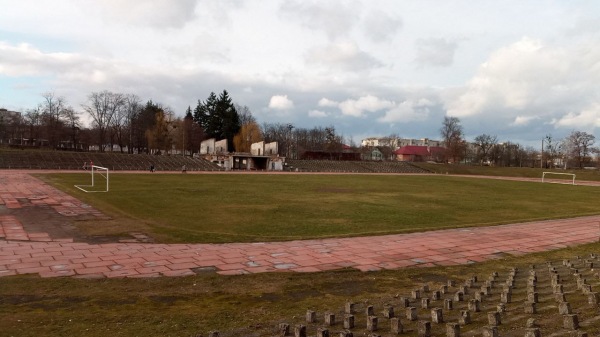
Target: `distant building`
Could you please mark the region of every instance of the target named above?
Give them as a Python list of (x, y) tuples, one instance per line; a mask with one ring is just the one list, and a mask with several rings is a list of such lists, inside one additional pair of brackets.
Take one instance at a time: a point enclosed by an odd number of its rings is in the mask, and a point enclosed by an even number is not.
[(213, 138), (201, 142), (200, 156), (207, 160), (212, 162), (228, 170), (254, 170), (277, 171), (282, 171), (284, 166), (285, 158), (278, 155), (278, 142), (265, 143), (263, 141), (251, 144), (251, 153), (231, 153), (227, 152), (227, 139), (217, 141)]
[(443, 142), (438, 140), (432, 140), (427, 138), (415, 139), (404, 138), (386, 137), (371, 137), (362, 140), (361, 145), (364, 147), (384, 147), (382, 146), (390, 147), (394, 149), (397, 149), (404, 146), (431, 146), (438, 147), (443, 146)]
[(407, 145), (400, 148), (394, 152), (396, 159), (400, 161), (421, 162), (431, 161), (440, 162), (443, 160), (446, 149), (444, 147), (434, 146), (421, 146)]
[(383, 152), (377, 147), (372, 147), (374, 148), (369, 148), (367, 152), (363, 152), (362, 157), (363, 160), (376, 161), (381, 161), (385, 159), (384, 156)]

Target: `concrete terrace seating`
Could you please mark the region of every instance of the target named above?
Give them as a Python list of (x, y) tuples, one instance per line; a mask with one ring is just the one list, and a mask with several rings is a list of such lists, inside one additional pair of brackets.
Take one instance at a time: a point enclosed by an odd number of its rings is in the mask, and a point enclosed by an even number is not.
[[(304, 314), (300, 312), (285, 323), (278, 323), (273, 330), (279, 332), (278, 336), (394, 336), (398, 335), (426, 337), (441, 336), (451, 337), (468, 336), (521, 336), (530, 337), (553, 336), (574, 336), (578, 337), (597, 336), (600, 313), (599, 274), (596, 268), (599, 258), (594, 252), (585, 257), (578, 256), (571, 260), (551, 261), (534, 265), (513, 267), (479, 277), (475, 275), (467, 276), (462, 280), (448, 280), (444, 283), (439, 281), (424, 283), (411, 291), (393, 295), (381, 300), (370, 300), (348, 301), (343, 307), (322, 309), (310, 308)], [(226, 333), (210, 332), (209, 336), (231, 336)]]
[(297, 160), (287, 159), (288, 168), (292, 171), (305, 172), (326, 172), (355, 173), (429, 173), (429, 172), (421, 168), (415, 166), (407, 162), (398, 162), (394, 161), (388, 162), (362, 161), (341, 161), (319, 160)]
[(148, 170), (152, 164), (157, 171), (180, 171), (185, 164), (187, 171), (220, 171), (223, 169), (215, 164), (202, 159), (180, 156), (136, 154), (106, 153), (72, 152), (52, 151), (0, 150), (0, 168), (5, 169), (54, 169), (77, 170), (82, 169), (84, 162), (88, 163), (93, 162), (94, 165), (106, 167), (112, 170)]

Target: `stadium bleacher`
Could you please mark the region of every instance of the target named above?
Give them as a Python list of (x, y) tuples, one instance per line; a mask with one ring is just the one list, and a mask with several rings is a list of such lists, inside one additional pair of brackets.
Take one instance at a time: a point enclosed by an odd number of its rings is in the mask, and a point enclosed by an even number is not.
[(431, 173), (408, 162), (396, 161), (391, 161), (387, 162), (381, 161), (340, 161), (318, 160), (301, 160), (287, 159), (286, 161), (288, 170), (299, 172), (328, 172), (351, 173)]
[[(173, 155), (124, 154), (120, 153), (65, 152), (61, 151), (19, 150), (0, 150), (0, 169), (39, 169), (78, 170), (83, 168), (84, 163), (92, 163), (98, 166), (106, 167), (113, 170), (141, 171), (148, 170), (152, 164), (156, 171), (180, 171), (184, 165), (188, 171), (223, 171), (222, 167), (204, 159)], [(366, 173), (429, 173), (429, 172), (408, 162), (392, 161), (344, 161), (322, 160), (300, 160), (286, 159), (286, 171), (301, 172)]]
[(187, 171), (220, 171), (224, 169), (213, 163), (203, 159), (180, 156), (137, 154), (105, 153), (77, 152), (26, 150), (0, 150), (0, 168), (5, 169), (44, 169), (75, 170), (82, 169), (85, 163), (91, 162), (95, 165), (109, 168), (111, 170), (132, 170), (136, 171), (147, 170), (153, 165), (157, 171), (179, 171), (185, 164)]

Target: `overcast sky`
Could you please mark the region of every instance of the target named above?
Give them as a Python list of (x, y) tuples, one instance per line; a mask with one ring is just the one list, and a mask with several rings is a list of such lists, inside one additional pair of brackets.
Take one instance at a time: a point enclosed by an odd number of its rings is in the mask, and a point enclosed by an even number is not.
[(236, 103), (248, 106), (260, 123), (269, 122), (291, 123), (298, 127), (334, 126), (339, 133), (357, 142), (366, 137), (395, 134), (411, 138), (439, 138), (439, 128), (445, 115), (460, 117), (468, 140), (482, 133), (497, 135), (499, 140), (538, 146), (546, 133), (559, 139), (574, 129), (594, 133), (600, 125), (600, 1), (487, 0), (451, 1), (416, 0), (412, 1), (246, 0), (51, 0), (0, 0), (0, 107), (23, 112), (42, 102), (41, 94), (50, 91), (65, 98), (78, 111), (91, 92), (104, 90), (137, 94), (145, 101), (150, 99), (171, 107), (179, 116), (213, 92), (228, 90)]

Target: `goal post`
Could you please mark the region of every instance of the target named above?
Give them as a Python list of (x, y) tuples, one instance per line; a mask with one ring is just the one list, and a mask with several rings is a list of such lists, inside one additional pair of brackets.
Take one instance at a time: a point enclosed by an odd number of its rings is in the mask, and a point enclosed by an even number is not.
[[(73, 185), (77, 188), (87, 193), (98, 192), (109, 192), (109, 168), (94, 165), (90, 165), (91, 181), (91, 185)], [(101, 182), (97, 182), (98, 179)]]
[[(543, 172), (542, 179), (542, 183), (546, 182), (553, 183), (566, 183), (570, 181), (571, 181), (572, 185), (575, 185), (576, 174), (568, 173), (548, 172)], [(546, 175), (556, 175), (567, 176), (571, 176), (571, 178), (563, 179), (553, 178), (555, 179), (550, 179), (546, 178)]]

